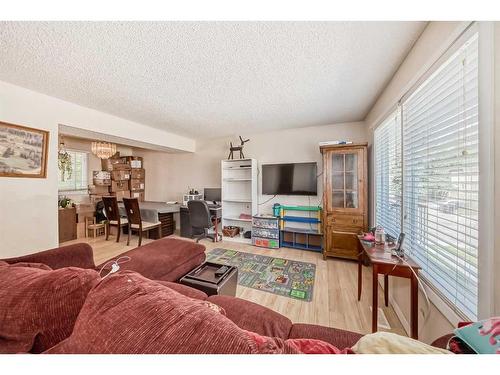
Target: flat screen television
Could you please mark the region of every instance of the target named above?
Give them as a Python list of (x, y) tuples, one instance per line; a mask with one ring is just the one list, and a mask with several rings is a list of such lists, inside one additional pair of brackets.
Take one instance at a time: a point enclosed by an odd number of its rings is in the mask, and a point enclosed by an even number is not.
[(307, 163), (273, 164), (268, 164), (262, 165), (262, 194), (267, 195), (301, 195), (312, 196), (317, 195), (317, 162), (309, 162)]

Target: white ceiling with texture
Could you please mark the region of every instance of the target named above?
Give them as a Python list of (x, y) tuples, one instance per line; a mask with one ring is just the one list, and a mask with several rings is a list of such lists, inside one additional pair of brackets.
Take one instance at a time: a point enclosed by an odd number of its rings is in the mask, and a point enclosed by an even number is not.
[(425, 27), (426, 22), (0, 22), (0, 79), (11, 83), (124, 118), (194, 138), (220, 136), (363, 120), (376, 99)]

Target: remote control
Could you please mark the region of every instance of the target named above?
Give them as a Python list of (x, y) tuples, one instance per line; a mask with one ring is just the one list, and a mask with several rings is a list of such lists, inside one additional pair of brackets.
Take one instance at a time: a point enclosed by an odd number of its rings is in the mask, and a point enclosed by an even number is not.
[(216, 272), (215, 270), (215, 276), (221, 276), (225, 273), (226, 273), (229, 268), (228, 266), (224, 266), (220, 267)]

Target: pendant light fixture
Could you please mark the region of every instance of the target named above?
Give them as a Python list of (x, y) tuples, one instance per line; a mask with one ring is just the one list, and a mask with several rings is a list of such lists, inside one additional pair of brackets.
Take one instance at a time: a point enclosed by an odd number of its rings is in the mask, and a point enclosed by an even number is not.
[(92, 142), (91, 149), (92, 153), (101, 159), (107, 159), (111, 157), (115, 154), (116, 154), (116, 144), (111, 143), (107, 142), (100, 142), (94, 141), (96, 142)]

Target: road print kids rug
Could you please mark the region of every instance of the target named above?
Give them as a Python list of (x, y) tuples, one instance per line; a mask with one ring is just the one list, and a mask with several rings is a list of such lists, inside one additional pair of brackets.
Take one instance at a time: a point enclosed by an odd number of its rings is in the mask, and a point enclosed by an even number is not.
[(254, 254), (219, 248), (216, 248), (207, 254), (207, 261), (238, 267), (238, 284), (243, 286), (268, 292), (279, 295), (306, 301), (312, 300), (316, 266), (314, 264)]

